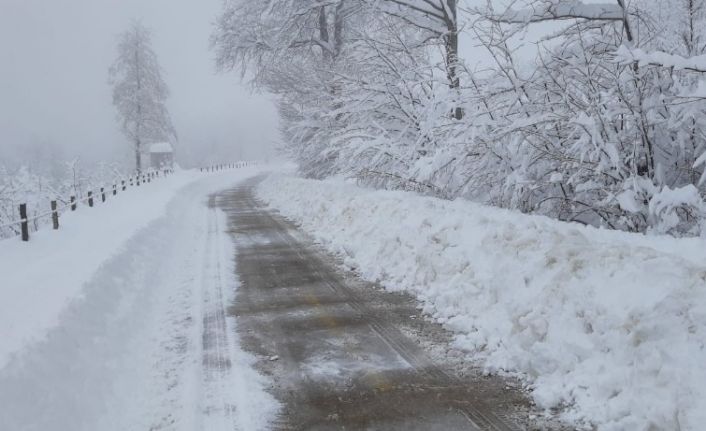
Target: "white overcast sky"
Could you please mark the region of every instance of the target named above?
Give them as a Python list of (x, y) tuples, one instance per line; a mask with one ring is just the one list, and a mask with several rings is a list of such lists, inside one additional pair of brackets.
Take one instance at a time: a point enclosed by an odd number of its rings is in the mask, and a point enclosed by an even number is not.
[(130, 159), (129, 145), (120, 135), (111, 101), (111, 92), (108, 82), (108, 69), (115, 56), (115, 47), (119, 33), (127, 28), (132, 19), (140, 19), (153, 33), (153, 42), (172, 94), (168, 105), (179, 135), (181, 156), (199, 161), (200, 157), (229, 158), (261, 158), (272, 154), (274, 143), (278, 138), (276, 112), (269, 98), (251, 94), (236, 74), (218, 75), (214, 71), (213, 53), (208, 49), (212, 23), (220, 12), (221, 0), (0, 0), (0, 159), (6, 163), (13, 163), (42, 154), (65, 159), (79, 157), (89, 161), (121, 158)]

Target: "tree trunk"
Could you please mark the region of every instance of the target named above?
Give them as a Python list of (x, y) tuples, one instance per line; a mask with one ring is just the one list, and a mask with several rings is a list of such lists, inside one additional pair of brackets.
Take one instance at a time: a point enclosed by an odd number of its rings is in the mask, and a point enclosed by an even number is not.
[(627, 17), (627, 12), (624, 0), (617, 0), (617, 2), (619, 6), (623, 11), (623, 25), (624, 29), (628, 42), (632, 43), (633, 41), (633, 35), (632, 30)]
[(141, 143), (139, 138), (138, 138), (135, 143), (135, 151), (136, 171), (137, 173), (141, 173), (141, 166), (142, 168), (141, 159)]
[(327, 49), (323, 49), (323, 56), (326, 60), (330, 60), (332, 56), (331, 55), (329, 43), (330, 42), (329, 35), (328, 23), (328, 19), (326, 11), (326, 6), (321, 6), (319, 10), (319, 18), (318, 16), (319, 24), (318, 22), (319, 37), (322, 43), (327, 45)]
[(334, 56), (338, 56), (340, 54), (343, 44), (344, 15), (345, 0), (341, 0), (338, 4), (335, 9), (334, 26), (334, 42), (333, 44)]
[(139, 38), (136, 38), (137, 44), (135, 48), (134, 56), (136, 75), (136, 88), (137, 110), (136, 139), (135, 143), (136, 169), (137, 173), (141, 173), (142, 166), (141, 161), (141, 137), (142, 129), (141, 131), (142, 119), (142, 103), (141, 94), (142, 90), (141, 75), (141, 63), (139, 54), (140, 50), (139, 43)]
[[(460, 95), (460, 79), (458, 75), (459, 43), (457, 20), (457, 4), (456, 0), (446, 0), (451, 16), (447, 16), (446, 23), (448, 32), (445, 37), (446, 64), (447, 70), (447, 76), (450, 88), (458, 95)], [(460, 106), (456, 106), (452, 112), (452, 117), (458, 120), (463, 118), (463, 110)]]

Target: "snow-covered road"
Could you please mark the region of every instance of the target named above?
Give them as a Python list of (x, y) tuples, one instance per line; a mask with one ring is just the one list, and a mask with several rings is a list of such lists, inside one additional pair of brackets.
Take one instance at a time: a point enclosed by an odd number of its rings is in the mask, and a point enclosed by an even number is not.
[(445, 352), (433, 356), (432, 351), (449, 352), (448, 333), (421, 314), (412, 296), (385, 292), (349, 273), (339, 270), (335, 261), (293, 225), (255, 199), (253, 190), (261, 178), (255, 178), (219, 194), (219, 202), (225, 212), (237, 246), (237, 265), (241, 280), (232, 313), (236, 316), (244, 348), (257, 353), (260, 359), (257, 366), (273, 378), (273, 394), (284, 403), (275, 428), (285, 430), (513, 430), (526, 429), (515, 424), (527, 422), (527, 400), (522, 392), (508, 387), (507, 379), (480, 375), (477, 369), (458, 371), (451, 366)]
[[(174, 191), (172, 198), (165, 201), (163, 214), (139, 229), (99, 266), (87, 280), (57, 313), (56, 324), (42, 326), (32, 339), (10, 353), (0, 371), (0, 430), (252, 430), (264, 428), (275, 414), (279, 406), (264, 389), (269, 383), (249, 366), (254, 359), (239, 348), (234, 321), (225, 314), (238, 283), (233, 266), (234, 244), (225, 233), (224, 214), (216, 208), (213, 193), (254, 174), (255, 169), (204, 176)], [(41, 307), (43, 288), (38, 286), (34, 297), (39, 306), (16, 312), (30, 322)], [(66, 261), (81, 266), (82, 254), (90, 255), (91, 241), (86, 241), (82, 252), (71, 249), (76, 255)], [(55, 289), (68, 289), (60, 279), (54, 279)]]

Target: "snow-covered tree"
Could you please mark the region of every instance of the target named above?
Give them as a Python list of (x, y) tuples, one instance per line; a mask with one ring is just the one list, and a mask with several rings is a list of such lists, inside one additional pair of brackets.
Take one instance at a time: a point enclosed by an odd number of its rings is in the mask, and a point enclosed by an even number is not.
[[(457, 96), (461, 85), (459, 68), (461, 67), (459, 55), (459, 35), (458, 0), (366, 0), (378, 8), (384, 13), (391, 15), (406, 23), (408, 27), (414, 28), (426, 34), (425, 39), (426, 43), (438, 40), (443, 46), (442, 52), (445, 72), (449, 87), (453, 90), (450, 95)], [(464, 114), (461, 106), (455, 106), (452, 111), (453, 117), (460, 120)]]
[[(474, 1), (471, 8), (461, 0), (300, 0), (252, 2), (229, 0), (213, 37), (220, 67), (245, 72), (256, 86), (279, 96), (285, 148), (299, 163), (302, 174), (317, 178), (343, 173), (374, 186), (410, 189), (443, 197), (462, 197), (566, 220), (627, 230), (693, 234), (703, 231), (706, 153), (706, 0), (677, 0), (667, 8), (657, 0), (623, 1), (540, 0)], [(492, 62), (480, 70), (470, 70), (458, 54), (458, 35), (465, 31), (475, 45), (485, 48)], [(517, 40), (540, 23), (550, 23), (551, 30), (536, 47), (533, 61), (517, 58)]]
[(110, 70), (110, 80), (113, 87), (113, 103), (116, 108), (122, 131), (134, 147), (136, 170), (142, 170), (141, 156), (144, 150), (143, 146), (152, 142), (171, 140), (176, 135), (166, 106), (169, 90), (163, 79), (157, 56), (151, 45), (151, 33), (142, 23), (135, 21), (126, 32), (121, 35), (118, 45), (118, 56)]

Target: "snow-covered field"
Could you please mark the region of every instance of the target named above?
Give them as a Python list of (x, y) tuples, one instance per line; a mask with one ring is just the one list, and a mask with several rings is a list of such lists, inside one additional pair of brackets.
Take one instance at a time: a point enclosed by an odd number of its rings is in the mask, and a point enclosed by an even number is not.
[[(0, 430), (124, 430), (263, 429), (276, 413), (277, 403), (264, 390), (268, 382), (251, 368), (253, 358), (239, 348), (233, 321), (225, 312), (238, 284), (233, 267), (234, 246), (225, 231), (225, 216), (208, 202), (208, 196), (256, 173), (255, 167), (208, 174), (185, 171), (118, 196), (92, 209), (84, 208), (63, 217), (60, 231), (39, 231), (28, 244), (15, 239), (0, 241)], [(212, 337), (217, 343), (202, 343)]]
[(527, 379), (536, 402), (543, 407), (564, 407), (563, 416), (572, 422), (595, 425), (601, 430), (702, 430), (706, 417), (706, 240), (680, 239), (613, 232), (509, 212), (464, 201), (444, 201), (401, 192), (373, 191), (337, 181), (316, 181), (274, 175), (260, 185), (259, 196), (293, 220), (329, 248), (343, 255), (345, 264), (356, 269), (365, 279), (378, 281), (390, 290), (408, 290), (420, 299), (426, 311), (456, 334), (455, 343), (490, 370), (517, 373)]

